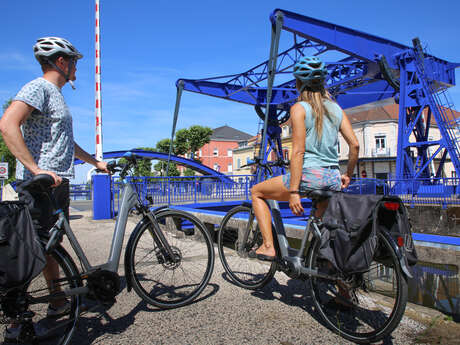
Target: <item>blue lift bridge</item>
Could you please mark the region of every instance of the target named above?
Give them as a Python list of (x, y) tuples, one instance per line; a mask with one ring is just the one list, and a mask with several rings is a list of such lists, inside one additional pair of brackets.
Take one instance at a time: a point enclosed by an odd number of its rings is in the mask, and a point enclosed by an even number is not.
[[(325, 85), (343, 109), (391, 99), (399, 104), (399, 125), (396, 170), (396, 179), (416, 180), (431, 177), (430, 164), (435, 157), (440, 160), (435, 176), (440, 178), (445, 161), (450, 158), (456, 172), (460, 176), (460, 148), (458, 123), (446, 93), (448, 88), (455, 85), (455, 70), (460, 64), (447, 61), (426, 53), (417, 38), (408, 46), (369, 34), (277, 8), (270, 14), (271, 30), (271, 41), (269, 59), (242, 73), (203, 79), (180, 79), (176, 82), (177, 94), (172, 134), (174, 135), (183, 90), (202, 94), (251, 105), (263, 120), (263, 133), (258, 158), (265, 162), (270, 160), (270, 152), (276, 152), (278, 159), (282, 159), (280, 124), (289, 119), (289, 107), (295, 103), (298, 96), (292, 76), (293, 65), (304, 55), (322, 56), (328, 67), (329, 75)], [(283, 31), (289, 32), (293, 39), (291, 47), (279, 53), (280, 37)], [(434, 124), (438, 127), (441, 135), (439, 140), (431, 140), (430, 131)], [(325, 59), (335, 54), (338, 58), (332, 62)], [(275, 85), (275, 77), (280, 81)]]

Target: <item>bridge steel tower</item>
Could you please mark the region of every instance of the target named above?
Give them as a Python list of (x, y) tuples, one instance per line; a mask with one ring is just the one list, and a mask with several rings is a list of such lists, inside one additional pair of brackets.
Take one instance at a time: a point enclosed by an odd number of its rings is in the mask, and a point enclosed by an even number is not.
[[(457, 122), (451, 104), (447, 101), (446, 92), (448, 88), (455, 85), (455, 70), (460, 64), (452, 63), (423, 52), (418, 39), (414, 39), (412, 47), (407, 46), (373, 35), (277, 8), (270, 14), (271, 29), (270, 59), (242, 73), (204, 79), (180, 79), (175, 83), (178, 89), (173, 129), (176, 124), (182, 90), (198, 93), (255, 106), (256, 113), (265, 120), (259, 158), (265, 161), (269, 159), (269, 151), (275, 149), (279, 138), (280, 130), (272, 130), (289, 118), (289, 109), (298, 97), (294, 79), (287, 80), (296, 61), (303, 55), (331, 56), (331, 52), (340, 57), (334, 61), (326, 61), (329, 72), (325, 85), (343, 109), (390, 99), (399, 102), (399, 119), (396, 178), (413, 180), (430, 176), (429, 167), (435, 156), (441, 159), (435, 176), (440, 176), (448, 155), (460, 177), (460, 147)], [(291, 33), (294, 41), (289, 49), (279, 52), (279, 43), (282, 30)], [(434, 124), (439, 128), (441, 135), (439, 140), (430, 140), (430, 130)], [(275, 76), (282, 77), (285, 81), (275, 85)]]

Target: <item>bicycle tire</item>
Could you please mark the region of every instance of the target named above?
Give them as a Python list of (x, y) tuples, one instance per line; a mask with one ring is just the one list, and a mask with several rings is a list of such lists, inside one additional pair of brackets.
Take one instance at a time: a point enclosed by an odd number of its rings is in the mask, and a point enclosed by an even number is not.
[[(71, 307), (69, 313), (58, 317), (47, 317), (47, 311), (50, 299), (45, 298), (50, 294), (45, 280), (43, 272), (29, 282), (26, 287), (26, 300), (29, 305), (28, 310), (34, 313), (32, 320), (33, 324), (39, 325), (43, 329), (48, 329), (43, 337), (35, 336), (26, 339), (32, 343), (38, 342), (41, 344), (65, 345), (69, 343), (74, 333), (78, 321), (80, 310), (80, 298), (78, 295), (65, 298)], [(64, 248), (57, 246), (49, 255), (58, 263), (60, 280), (52, 285), (58, 286), (62, 289), (75, 288), (82, 285), (76, 265)], [(2, 322), (1, 339), (6, 343), (11, 342), (10, 338), (6, 341), (5, 337), (7, 324)], [(2, 298), (2, 308), (5, 301), (4, 298), (9, 298), (8, 294)], [(17, 337), (16, 342), (21, 342), (25, 340)], [(22, 331), (19, 336), (24, 336)], [(25, 327), (23, 323), (20, 327)]]
[[(218, 250), (220, 259), (224, 269), (233, 283), (240, 287), (253, 290), (262, 288), (271, 281), (276, 271), (276, 262), (268, 263), (248, 258), (248, 253), (251, 249), (255, 249), (262, 244), (262, 239), (259, 227), (255, 223), (254, 215), (251, 218), (252, 209), (246, 206), (238, 206), (231, 209), (224, 217), (219, 226), (218, 241)], [(247, 229), (251, 230), (246, 244), (240, 244), (239, 241)]]
[(191, 303), (206, 287), (212, 275), (215, 258), (212, 238), (204, 225), (197, 217), (183, 211), (167, 209), (158, 212), (155, 216), (169, 244), (180, 259), (179, 262), (173, 263), (165, 258), (149, 230), (152, 225), (147, 218), (140, 222), (133, 233), (133, 241), (129, 249), (131, 278), (132, 285), (137, 294), (148, 303), (163, 309), (177, 308)]
[[(353, 305), (348, 307), (341, 306), (337, 285), (332, 281), (312, 276), (309, 281), (313, 299), (317, 310), (330, 329), (344, 338), (357, 343), (371, 343), (381, 340), (392, 333), (400, 323), (406, 307), (408, 295), (407, 279), (402, 271), (395, 251), (385, 236), (379, 233), (377, 252), (386, 253), (386, 260), (382, 262), (373, 261), (368, 272), (362, 274), (362, 285), (350, 290), (353, 296), (350, 300)], [(324, 260), (318, 259), (320, 241), (316, 240), (308, 257), (308, 264), (311, 269), (318, 269), (327, 271), (331, 269)]]

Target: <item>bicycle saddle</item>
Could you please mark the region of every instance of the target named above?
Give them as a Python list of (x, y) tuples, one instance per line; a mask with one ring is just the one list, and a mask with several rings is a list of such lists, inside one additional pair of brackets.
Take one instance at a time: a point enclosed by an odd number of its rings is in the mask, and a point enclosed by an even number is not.
[(311, 199), (311, 200), (320, 201), (327, 199), (329, 199), (334, 193), (334, 191), (327, 190), (323, 190), (318, 189), (309, 192), (303, 193), (301, 194), (304, 195)]
[(32, 178), (31, 179), (24, 182), (18, 186), (18, 189), (30, 192), (46, 192), (50, 191), (51, 186), (54, 184), (54, 180), (52, 176), (47, 174), (39, 174), (37, 175), (36, 175)]

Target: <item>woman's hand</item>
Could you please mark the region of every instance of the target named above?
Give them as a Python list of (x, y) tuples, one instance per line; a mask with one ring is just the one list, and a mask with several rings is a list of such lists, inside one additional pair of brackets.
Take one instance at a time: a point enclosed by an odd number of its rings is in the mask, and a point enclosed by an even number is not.
[(348, 175), (344, 174), (342, 176), (341, 174), (341, 179), (342, 183), (341, 188), (344, 189), (348, 187), (350, 183), (350, 177)]
[(289, 206), (291, 210), (294, 215), (299, 216), (303, 215), (304, 209), (301, 203), (301, 199), (299, 194), (294, 193), (290, 195), (289, 204)]

